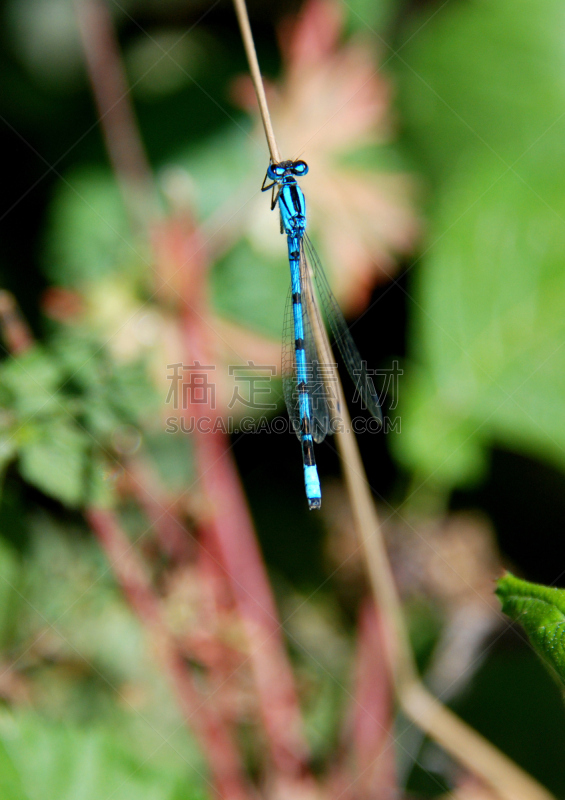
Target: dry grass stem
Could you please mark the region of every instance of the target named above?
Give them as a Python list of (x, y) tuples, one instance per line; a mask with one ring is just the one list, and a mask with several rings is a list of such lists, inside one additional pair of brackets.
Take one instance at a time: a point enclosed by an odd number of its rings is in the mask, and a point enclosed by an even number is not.
[(480, 778), (505, 800), (552, 800), (552, 795), (497, 748), (459, 718), (432, 695), (419, 679), (410, 644), (400, 600), (387, 554), (381, 527), (356, 440), (338, 372), (334, 362), (330, 342), (319, 311), (312, 286), (312, 275), (309, 269), (309, 286), (305, 294), (318, 351), (324, 364), (332, 366), (332, 376), (326, 374), (327, 392), (332, 387), (337, 396), (338, 410), (333, 414), (340, 417), (341, 424), (337, 426), (337, 445), (357, 531), (367, 570), (373, 599), (383, 618), (385, 627), (385, 652), (397, 700), (408, 717), (464, 766)]
[(494, 746), (449, 710), (426, 689), (417, 675), (403, 614), (386, 551), (381, 528), (371, 493), (365, 476), (361, 459), (340, 383), (338, 383), (343, 426), (336, 439), (358, 533), (366, 564), (373, 597), (387, 625), (388, 641), (386, 651), (398, 702), (408, 717), (456, 759), (495, 790), (500, 797), (506, 800), (550, 800), (552, 795)]
[(281, 158), (276, 141), (269, 111), (252, 33), (245, 0), (234, 0), (234, 4), (252, 79), (258, 101), (259, 109), (272, 161), (280, 164)]

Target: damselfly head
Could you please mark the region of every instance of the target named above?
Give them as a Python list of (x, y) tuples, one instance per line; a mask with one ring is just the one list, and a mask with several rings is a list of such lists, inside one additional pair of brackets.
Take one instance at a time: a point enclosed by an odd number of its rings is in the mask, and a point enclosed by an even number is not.
[(284, 161), (277, 164), (270, 164), (268, 168), (267, 175), (271, 180), (278, 182), (287, 176), (303, 176), (307, 174), (309, 168), (305, 161), (299, 160), (297, 161)]

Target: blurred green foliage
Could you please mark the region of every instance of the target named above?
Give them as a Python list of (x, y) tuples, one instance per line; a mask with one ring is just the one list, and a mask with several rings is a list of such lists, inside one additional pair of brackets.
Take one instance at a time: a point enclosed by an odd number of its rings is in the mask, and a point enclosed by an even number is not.
[(94, 541), (85, 537), (83, 529), (57, 525), (46, 514), (30, 519), (31, 543), (23, 557), (4, 542), (0, 548), (0, 638), (3, 653), (2, 672), (4, 677), (17, 666), (25, 687), (33, 687), (27, 703), (13, 711), (3, 708), (0, 712), (0, 795), (11, 800), (41, 800), (54, 797), (71, 798), (131, 797), (131, 793), (149, 800), (175, 800), (181, 797), (206, 797), (205, 769), (168, 696), (168, 690), (146, 650), (144, 637), (123, 601)]
[(453, 702), (454, 710), (492, 742), (541, 781), (559, 798), (565, 793), (565, 772), (561, 764), (561, 754), (565, 745), (565, 716), (562, 692), (530, 647), (519, 647), (517, 637), (506, 634), (503, 644), (490, 653), (481, 665), (470, 687)]
[(121, 735), (113, 735), (109, 728), (86, 729), (75, 726), (45, 722), (36, 716), (23, 714), (12, 716), (4, 712), (0, 719), (0, 790), (5, 800), (51, 800), (55, 797), (65, 800), (99, 800), (102, 796), (125, 800), (132, 797), (132, 791), (139, 800), (200, 800), (206, 796), (204, 789), (198, 790), (191, 781), (187, 792), (186, 776), (181, 768), (176, 771), (145, 762), (135, 750), (128, 749), (127, 740)]
[(57, 285), (64, 285), (76, 288), (86, 287), (91, 282), (105, 279), (119, 271), (130, 275), (137, 268), (138, 274), (148, 260), (148, 253), (139, 254), (142, 242), (133, 236), (117, 183), (109, 170), (89, 167), (70, 171), (58, 185), (50, 206), (44, 246), (42, 250), (43, 269), (50, 280)]
[(9, 358), (0, 365), (0, 390), (4, 421), (0, 446), (1, 466), (4, 470), (15, 457), (19, 458), (19, 468), (26, 481), (71, 508), (92, 504), (106, 505), (111, 501), (116, 432), (127, 426), (139, 426), (148, 420), (158, 407), (157, 394), (149, 379), (143, 361), (118, 364), (112, 361), (108, 353), (92, 335), (73, 330), (72, 334), (63, 332), (52, 341), (49, 349), (37, 344), (17, 358)]
[(436, 14), (434, 8), (412, 20), (396, 62), (401, 76), (403, 116), (413, 144), (429, 171), (431, 193), (429, 229), (418, 269), (411, 282), (411, 352), (417, 363), (403, 397), (403, 434), (395, 441), (395, 452), (405, 465), (449, 489), (483, 475), (489, 447), (494, 443), (516, 449), (565, 467), (565, 353), (563, 349), (565, 289), (564, 180), (565, 90), (565, 7), (559, 2), (497, 0), (491, 4), (454, 2)]

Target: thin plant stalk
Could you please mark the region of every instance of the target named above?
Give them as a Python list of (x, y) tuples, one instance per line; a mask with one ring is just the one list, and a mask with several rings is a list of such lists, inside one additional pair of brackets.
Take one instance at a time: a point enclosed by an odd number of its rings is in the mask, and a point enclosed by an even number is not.
[(271, 158), (274, 163), (280, 163), (281, 159), (273, 128), (256, 51), (245, 0), (234, 0), (234, 5), (249, 66), (251, 76), (257, 98), (263, 125)]
[[(386, 549), (379, 519), (363, 465), (337, 369), (332, 365), (333, 376), (332, 385), (337, 394), (340, 422), (337, 428), (337, 447), (374, 600), (386, 623), (383, 652), (386, 657), (398, 702), (408, 717), (460, 762), (495, 790), (504, 800), (551, 800), (552, 795), (510, 759), (447, 708), (429, 692), (419, 679), (409, 639), (405, 620)], [(319, 312), (315, 309), (311, 315), (315, 335), (319, 350), (326, 364), (333, 365), (331, 346)], [(315, 303), (315, 298), (311, 295), (308, 302)]]
[(505, 800), (549, 800), (553, 797), (549, 792), (505, 755), (447, 708), (428, 691), (418, 677), (408, 639), (406, 626), (387, 555), (381, 528), (356, 441), (340, 387), (343, 427), (338, 436), (338, 449), (369, 577), (372, 593), (379, 608), (387, 621), (388, 641), (384, 651), (393, 677), (397, 699), (407, 716), (456, 759), (490, 786)]
[(384, 644), (385, 626), (372, 600), (366, 599), (360, 606), (357, 630), (356, 683), (354, 703), (351, 709), (351, 732), (352, 748), (355, 760), (355, 773), (360, 779), (355, 784), (353, 794), (371, 800), (375, 798), (394, 798), (398, 793), (394, 754), (392, 742), (394, 715), (394, 703), (389, 671), (385, 660), (381, 657)]
[[(337, 370), (334, 367), (332, 384), (337, 390), (341, 421), (337, 438), (338, 450), (374, 600), (386, 623), (385, 652), (398, 703), (411, 719), (455, 758), (478, 776), (506, 800), (550, 800), (552, 795), (506, 756), (448, 709), (425, 688), (418, 676), (402, 610), (372, 495), (366, 477)], [(273, 130), (262, 82), (244, 0), (234, 0), (240, 23), (250, 69), (259, 102), (259, 108), (265, 132)], [(314, 321), (314, 332), (320, 354), (326, 364), (331, 365), (333, 361), (329, 340), (319, 312), (315, 310), (310, 316)], [(279, 154), (273, 135), (274, 149), (268, 135), (269, 150)], [(312, 296), (309, 301), (315, 305), (317, 300)]]

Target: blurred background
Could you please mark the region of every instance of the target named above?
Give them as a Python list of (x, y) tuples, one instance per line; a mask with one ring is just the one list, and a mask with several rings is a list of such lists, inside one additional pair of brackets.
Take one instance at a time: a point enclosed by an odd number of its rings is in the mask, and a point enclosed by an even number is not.
[[(229, 432), (216, 455), (207, 438), (165, 431), (183, 415), (172, 406), (173, 364), (212, 364), (220, 419), (285, 415), (278, 376), (282, 325), (289, 278), (285, 242), (260, 186), (269, 160), (233, 10), (228, 0), (109, 0), (104, 4), (63, 0), (0, 0), (0, 115), (3, 158), (0, 266), (3, 343), (0, 367), (0, 790), (9, 798), (177, 799), (211, 797), (206, 762), (149, 634), (161, 614), (204, 698), (208, 678), (221, 696), (221, 714), (234, 726), (252, 776), (265, 771), (252, 680), (246, 668), (237, 605), (199, 549), (220, 514), (213, 492), (247, 501), (283, 625), (315, 775), (326, 775), (335, 753), (346, 751), (365, 582), (333, 441), (316, 447), (325, 498), (320, 514), (307, 512), (298, 444), (293, 435)], [(281, 153), (308, 161), (311, 173), (302, 181), (314, 240), (362, 355), (379, 372), (388, 431), (361, 435), (360, 446), (388, 542), (420, 669), (431, 690), (559, 797), (565, 795), (565, 718), (560, 691), (516, 628), (503, 618), (492, 590), (504, 566), (530, 580), (562, 587), (565, 493), (565, 6), (557, 0), (445, 0), (319, 0), (250, 2), (249, 9)], [(401, 795), (423, 797), (469, 791), (455, 763), (400, 716), (395, 719), (395, 788)], [(229, 402), (250, 387), (228, 371), (251, 363), (276, 367), (267, 411)], [(242, 493), (215, 466), (224, 446), (242, 480)], [(125, 569), (108, 567), (128, 541), (137, 556)]]

